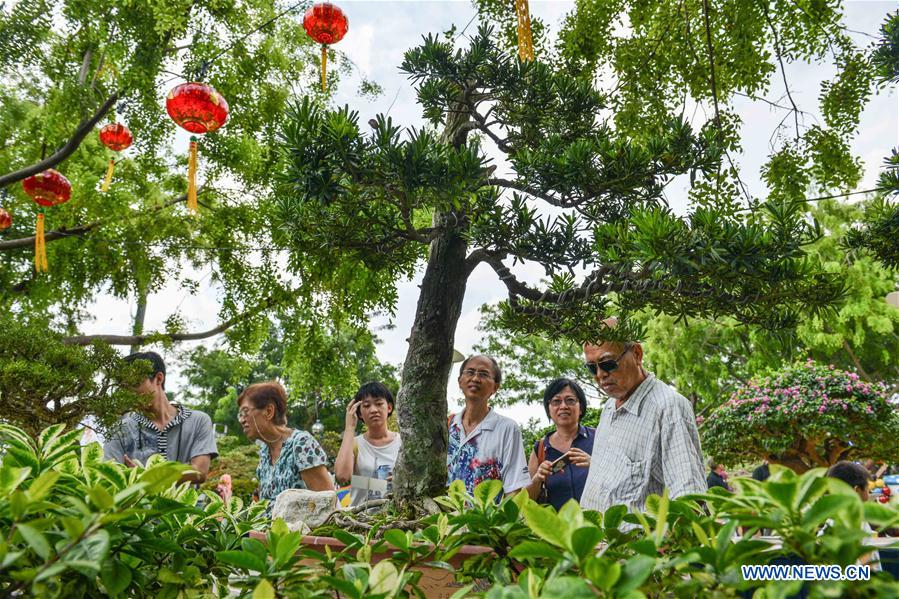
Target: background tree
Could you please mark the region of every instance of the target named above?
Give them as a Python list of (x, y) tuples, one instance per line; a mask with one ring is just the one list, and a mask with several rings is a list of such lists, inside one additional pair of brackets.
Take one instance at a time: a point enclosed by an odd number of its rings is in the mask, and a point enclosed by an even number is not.
[[(259, 204), (271, 182), (278, 120), (289, 98), (308, 86), (319, 103), (327, 99), (318, 88), (318, 49), (305, 33), (298, 17), (299, 4), (285, 9), (272, 0), (225, 3), (201, 0), (189, 3), (101, 0), (87, 4), (68, 0), (22, 0), (0, 11), (0, 185), (6, 193), (0, 203), (13, 214), (14, 226), (0, 242), (0, 307), (32, 318), (50, 315), (72, 335), (77, 334), (88, 304), (100, 291), (135, 302), (138, 315), (145, 314), (147, 297), (171, 282), (195, 294), (206, 280), (220, 291), (222, 323), (232, 328), (232, 341), (249, 347), (265, 338), (268, 313), (273, 306), (288, 306), (301, 322), (309, 322), (311, 301), (295, 301), (298, 281), (281, 278), (277, 252), (271, 251), (267, 224)], [(164, 111), (164, 95), (181, 80), (201, 78), (214, 85), (230, 103), (231, 111), (226, 127), (200, 141), (201, 216), (195, 220), (184, 217), (186, 140), (175, 136), (176, 127)], [(48, 215), (50, 272), (39, 276), (32, 269), (34, 205), (17, 184), (27, 173), (56, 165), (73, 184), (73, 199)], [(106, 195), (97, 190), (109, 154), (99, 143), (94, 126), (114, 117), (129, 125), (136, 140), (117, 168), (115, 183)], [(165, 333), (184, 333), (186, 318), (176, 310), (169, 318)], [(105, 339), (114, 343), (141, 346), (149, 337)], [(119, 333), (145, 333), (140, 316), (131, 330)], [(328, 71), (335, 77), (349, 68), (347, 61), (340, 61), (341, 68)], [(221, 332), (217, 327), (204, 336)]]
[[(396, 491), (401, 500), (441, 492), (445, 483), (446, 393), (455, 330), (468, 276), (480, 263), (490, 266), (509, 290), (509, 300), (501, 306), (501, 319), (516, 331), (546, 331), (580, 340), (607, 335), (600, 321), (613, 311), (624, 317), (615, 335), (635, 335), (627, 316), (648, 307), (678, 315), (732, 316), (739, 321), (774, 327), (791, 326), (800, 310), (813, 312), (841, 297), (842, 284), (806, 257), (803, 248), (821, 235), (818, 226), (804, 219), (800, 204), (775, 193), (768, 203), (753, 202), (747, 210), (717, 178), (722, 156), (720, 121), (712, 121), (696, 131), (681, 119), (672, 116), (633, 136), (596, 117), (610, 106), (592, 84), (541, 62), (520, 64), (498, 46), (489, 30), (483, 27), (464, 50), (430, 35), (421, 46), (408, 51), (402, 67), (415, 84), (424, 115), (432, 128), (405, 132), (381, 115), (369, 121), (371, 133), (363, 133), (356, 114), (347, 108), (326, 112), (307, 100), (291, 109), (282, 138), (283, 172), (277, 198), (278, 242), (293, 249), (293, 261), (307, 274), (315, 272), (321, 289), (340, 291), (330, 275), (338, 266), (351, 265), (370, 296), (391, 307), (396, 278), (409, 275), (427, 257), (399, 395), (398, 417), (405, 446), (398, 462)], [(715, 191), (696, 201), (687, 217), (678, 217), (666, 208), (662, 191), (676, 176), (690, 174), (696, 188)], [(519, 260), (534, 261), (545, 269), (550, 282), (542, 289), (519, 280), (509, 268)], [(506, 163), (491, 165), (484, 148), (498, 152)], [(510, 175), (498, 176), (496, 170), (509, 166)]]
[(0, 421), (13, 424), (35, 435), (50, 425), (62, 423), (68, 426), (80, 425), (92, 415), (91, 426), (104, 432), (114, 425), (121, 414), (147, 401), (129, 390), (146, 378), (146, 363), (125, 364), (114, 350), (103, 344), (94, 344), (87, 347), (76, 347), (64, 343), (61, 335), (38, 321), (21, 322), (15, 315), (0, 313)]
[[(848, 232), (846, 240), (849, 247), (866, 250), (887, 266), (895, 269), (899, 267), (899, 206), (895, 202), (895, 198), (899, 191), (899, 150), (894, 149), (891, 154), (884, 162), (884, 170), (881, 174), (878, 187), (882, 195), (881, 200), (869, 206), (865, 226)], [(880, 39), (871, 60), (875, 67), (877, 79), (882, 87), (899, 82), (899, 12), (888, 15), (881, 28)]]
[(737, 390), (728, 401), (713, 411), (701, 425), (704, 451), (727, 463), (740, 464), (758, 458), (789, 467), (800, 473), (815, 467), (827, 467), (839, 461), (864, 457), (889, 462), (899, 458), (899, 446), (895, 441), (899, 432), (899, 410), (889, 402), (885, 387), (879, 383), (865, 383), (857, 374), (817, 364), (810, 360), (806, 364), (786, 368), (769, 377), (754, 379)]

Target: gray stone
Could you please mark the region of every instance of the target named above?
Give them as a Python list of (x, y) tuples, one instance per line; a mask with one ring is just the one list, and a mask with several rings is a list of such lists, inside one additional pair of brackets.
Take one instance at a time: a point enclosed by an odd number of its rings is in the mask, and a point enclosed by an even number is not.
[(330, 516), (337, 508), (337, 496), (336, 491), (312, 491), (304, 489), (289, 489), (282, 492), (276, 497), (272, 511), (272, 519), (282, 518), (292, 531), (299, 531), (306, 534), (311, 530), (325, 523)]

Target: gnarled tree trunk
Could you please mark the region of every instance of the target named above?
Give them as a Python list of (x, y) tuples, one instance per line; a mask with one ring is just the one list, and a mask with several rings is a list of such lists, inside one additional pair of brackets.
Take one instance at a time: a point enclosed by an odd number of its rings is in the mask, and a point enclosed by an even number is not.
[[(403, 445), (397, 464), (394, 488), (396, 499), (401, 502), (439, 495), (445, 491), (447, 476), (447, 382), (452, 363), (454, 337), (464, 298), (467, 276), (465, 261), (467, 244), (460, 232), (453, 230), (432, 241), (427, 267), (423, 279), (397, 399), (397, 418)], [(455, 220), (452, 214), (439, 214), (436, 218)]]

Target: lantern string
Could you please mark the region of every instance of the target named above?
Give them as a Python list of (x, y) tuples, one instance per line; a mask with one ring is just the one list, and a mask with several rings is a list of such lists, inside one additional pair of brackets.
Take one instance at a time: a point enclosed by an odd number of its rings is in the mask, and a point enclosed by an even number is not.
[(326, 75), (327, 51), (327, 45), (322, 44), (321, 51), (321, 79), (322, 91), (327, 92)]
[(534, 54), (530, 18), (529, 13), (528, 0), (515, 0), (515, 5), (517, 16), (518, 25), (517, 29), (518, 37), (518, 47), (520, 60), (523, 62), (534, 60)]

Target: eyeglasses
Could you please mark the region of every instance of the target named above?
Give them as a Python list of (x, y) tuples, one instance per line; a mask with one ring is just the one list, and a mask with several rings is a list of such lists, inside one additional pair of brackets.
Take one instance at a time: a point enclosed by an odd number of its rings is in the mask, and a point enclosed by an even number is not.
[(556, 408), (560, 407), (563, 403), (569, 407), (573, 407), (579, 403), (578, 399), (573, 397), (568, 397), (564, 398), (554, 398), (549, 402), (550, 406)]
[(466, 369), (462, 371), (462, 375), (468, 378), (493, 379), (493, 373), (483, 370)]
[(258, 409), (254, 406), (252, 407), (245, 407), (240, 409), (237, 414), (238, 419), (245, 419), (248, 415), (250, 411), (250, 410), (254, 410)]
[(604, 360), (600, 362), (591, 362), (585, 363), (585, 365), (592, 375), (596, 376), (599, 370), (610, 373), (618, 369), (620, 360), (632, 349), (632, 345), (627, 345), (625, 349), (617, 358), (613, 359)]

